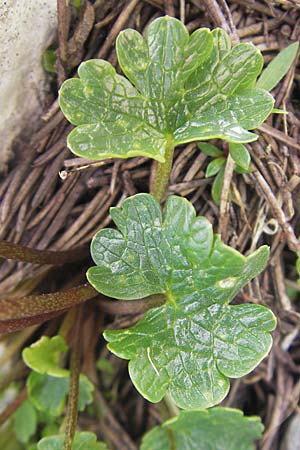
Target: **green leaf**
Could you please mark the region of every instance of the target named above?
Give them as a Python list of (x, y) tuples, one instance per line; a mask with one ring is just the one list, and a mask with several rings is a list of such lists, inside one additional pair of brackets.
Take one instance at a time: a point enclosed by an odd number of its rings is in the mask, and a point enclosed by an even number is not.
[(64, 377), (69, 376), (69, 371), (58, 366), (59, 360), (61, 353), (67, 352), (68, 348), (67, 344), (61, 336), (55, 336), (51, 338), (43, 335), (40, 339), (29, 347), (25, 348), (22, 353), (23, 359), (27, 366), (38, 373), (51, 375), (57, 377)]
[(55, 50), (51, 49), (49, 49), (45, 51), (42, 56), (42, 65), (45, 71), (49, 72), (50, 73), (56, 73), (57, 71), (55, 64), (56, 64), (56, 55)]
[(28, 394), (31, 401), (38, 410), (46, 412), (53, 416), (58, 416), (62, 414), (66, 403), (66, 399), (69, 389), (69, 378), (59, 378), (44, 374), (33, 372), (31, 372), (27, 380), (27, 384)]
[(218, 205), (220, 204), (224, 178), (225, 164), (220, 170), (214, 180), (212, 186), (211, 194), (212, 194), (213, 201)]
[(250, 154), (246, 148), (243, 144), (239, 144), (231, 143), (229, 145), (229, 151), (232, 158), (238, 166), (247, 171), (249, 168), (251, 160)]
[(261, 75), (256, 84), (256, 87), (270, 91), (277, 85), (286, 74), (290, 68), (294, 60), (298, 50), (299, 46), (298, 42), (293, 43), (279, 53), (268, 65), (264, 70)]
[(123, 330), (105, 331), (104, 336), (109, 343), (108, 348), (118, 356), (130, 360), (129, 371), (132, 381), (143, 396), (154, 403), (160, 401), (168, 390), (178, 406), (184, 408), (195, 408), (211, 406), (221, 401), (229, 390), (229, 377), (237, 378), (250, 372), (268, 354), (272, 341), (268, 332), (275, 328), (275, 316), (265, 307), (247, 304), (231, 306), (227, 305), (242, 287), (263, 270), (268, 260), (269, 250), (265, 245), (247, 258), (222, 243), (217, 235), (213, 235), (212, 226), (205, 217), (197, 217), (194, 209), (190, 202), (180, 197), (172, 196), (168, 198), (164, 217), (157, 201), (150, 194), (139, 194), (124, 201), (122, 208), (111, 208), (111, 215), (119, 230), (104, 229), (97, 233), (92, 242), (91, 249), (93, 259), (98, 266), (89, 269), (87, 275), (90, 282), (98, 291), (113, 298), (129, 300), (145, 297), (152, 294), (165, 294), (166, 302), (163, 306), (149, 310), (134, 327)]
[(80, 374), (79, 385), (78, 409), (80, 411), (84, 411), (85, 407), (90, 404), (92, 403), (93, 399), (94, 386), (85, 374)]
[(223, 156), (223, 152), (217, 147), (216, 146), (209, 143), (201, 142), (200, 142), (197, 144), (199, 149), (205, 154), (212, 157), (216, 157)]
[(35, 410), (33, 406), (29, 400), (25, 400), (17, 410), (14, 415), (14, 428), (15, 434), (18, 440), (24, 444), (28, 443), (30, 437), (34, 435), (36, 431), (37, 425), (37, 415)]
[(244, 174), (249, 173), (251, 172), (250, 167), (250, 165), (248, 169), (245, 169), (240, 166), (237, 164), (235, 164), (234, 172), (240, 174)]
[[(95, 434), (90, 432), (76, 432), (74, 442), (71, 450), (108, 450), (106, 444), (101, 442), (98, 442)], [(64, 434), (53, 436), (45, 438), (39, 441), (38, 446), (38, 450), (63, 450)]]
[(248, 131), (260, 125), (270, 113), (273, 107), (273, 98), (266, 91), (252, 87), (262, 68), (263, 60), (259, 50), (249, 43), (242, 43), (231, 49), (229, 36), (221, 29), (210, 31), (205, 28), (197, 30), (190, 37), (187, 30), (179, 20), (166, 16), (154, 20), (149, 26), (145, 38), (136, 31), (131, 29), (122, 31), (115, 42), (120, 67), (127, 78), (116, 74), (115, 70), (108, 62), (101, 60), (91, 60), (81, 64), (78, 71), (79, 78), (68, 80), (63, 84), (59, 94), (60, 107), (68, 120), (77, 127), (68, 135), (68, 147), (77, 155), (97, 160), (113, 157), (125, 158), (142, 155), (164, 162), (166, 146), (171, 144), (176, 145), (198, 140), (221, 138), (230, 142), (250, 142), (257, 139), (256, 135)]
[(153, 429), (144, 436), (140, 450), (206, 450), (210, 449), (215, 450), (255, 450), (254, 441), (261, 437), (263, 429), (260, 418), (256, 417), (245, 417), (240, 410), (219, 407), (208, 410), (190, 411), (184, 411), (180, 412), (179, 416), (169, 420)]
[[(66, 404), (66, 400), (69, 390), (69, 377), (60, 377), (60, 378), (34, 372), (32, 372), (27, 379), (27, 385), (29, 397), (32, 402), (38, 410), (45, 412), (53, 416), (60, 416)], [(78, 410), (83, 411), (87, 405), (91, 403), (93, 399), (93, 385), (85, 375), (81, 374), (80, 376), (79, 387)]]
[(211, 177), (217, 174), (225, 164), (226, 162), (226, 160), (224, 156), (220, 157), (219, 157), (211, 161), (206, 168), (205, 177)]

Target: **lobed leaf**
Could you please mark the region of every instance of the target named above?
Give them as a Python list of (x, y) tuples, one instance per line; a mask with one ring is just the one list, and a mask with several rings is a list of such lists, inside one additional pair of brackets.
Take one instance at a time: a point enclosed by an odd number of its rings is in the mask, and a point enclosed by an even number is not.
[[(74, 442), (71, 450), (107, 450), (106, 444), (97, 441), (97, 438), (95, 434), (90, 432), (76, 432)], [(38, 442), (37, 450), (63, 450), (64, 434), (60, 434), (53, 436), (44, 438)]]
[(263, 429), (260, 418), (256, 417), (245, 417), (240, 410), (219, 407), (208, 410), (188, 411), (181, 411), (178, 417), (169, 420), (153, 429), (144, 436), (140, 450), (206, 450), (210, 449), (215, 450), (255, 450), (254, 441), (261, 437)]
[(57, 377), (64, 377), (69, 376), (69, 371), (59, 367), (59, 360), (61, 353), (67, 352), (68, 346), (62, 337), (58, 335), (51, 338), (43, 335), (39, 340), (23, 350), (22, 356), (27, 366), (38, 373), (51, 375)]
[(87, 271), (89, 282), (100, 292), (117, 299), (132, 300), (154, 294), (166, 294), (166, 303), (162, 306), (149, 310), (137, 324), (129, 329), (105, 331), (104, 336), (109, 343), (108, 348), (118, 356), (130, 360), (129, 371), (132, 381), (143, 396), (154, 403), (160, 401), (168, 390), (178, 406), (186, 409), (212, 406), (224, 398), (229, 388), (229, 377), (237, 378), (250, 372), (268, 354), (272, 341), (269, 331), (274, 329), (276, 323), (273, 313), (263, 306), (247, 304), (230, 306), (230, 302), (245, 284), (261, 272), (267, 263), (269, 251), (265, 245), (251, 255), (246, 257), (222, 243), (218, 235), (214, 235), (211, 224), (203, 217), (197, 217), (194, 209), (190, 202), (180, 197), (172, 196), (168, 198), (164, 217), (157, 201), (150, 194), (138, 194), (124, 201), (122, 208), (111, 208), (111, 216), (119, 230), (104, 229), (97, 233), (91, 244), (92, 258), (97, 265)]
[(273, 108), (273, 97), (262, 89), (253, 88), (253, 84), (261, 71), (263, 62), (260, 52), (252, 44), (242, 43), (231, 49), (229, 37), (222, 29), (211, 31), (205, 28), (197, 30), (189, 36), (187, 29), (179, 20), (166, 16), (154, 20), (149, 26), (145, 38), (133, 29), (122, 30), (115, 43), (120, 66), (127, 78), (118, 74), (108, 62), (101, 60), (91, 60), (81, 64), (78, 71), (79, 78), (65, 81), (59, 93), (60, 107), (68, 120), (77, 127), (68, 135), (68, 147), (77, 155), (97, 160), (113, 157), (127, 158), (132, 156), (143, 155), (163, 162), (167, 145), (177, 145), (196, 140), (204, 140), (218, 137), (231, 142), (249, 142), (257, 139), (256, 135), (247, 131), (254, 129), (264, 121)]

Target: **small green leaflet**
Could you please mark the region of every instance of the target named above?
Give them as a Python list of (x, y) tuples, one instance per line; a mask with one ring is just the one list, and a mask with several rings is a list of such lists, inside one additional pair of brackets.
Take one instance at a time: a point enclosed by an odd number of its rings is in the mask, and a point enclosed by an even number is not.
[(250, 166), (251, 158), (249, 153), (245, 146), (242, 144), (229, 143), (229, 151), (232, 158), (239, 167), (246, 171), (248, 171)]
[[(108, 450), (106, 445), (102, 442), (98, 442), (95, 434), (90, 432), (76, 432), (74, 442), (71, 450)], [(44, 438), (38, 443), (37, 450), (63, 450), (64, 434)]]
[(189, 36), (187, 29), (179, 20), (166, 16), (154, 20), (149, 26), (145, 38), (132, 28), (122, 31), (117, 38), (116, 47), (119, 64), (126, 78), (117, 74), (111, 64), (103, 60), (91, 60), (81, 64), (78, 71), (79, 78), (68, 80), (62, 85), (59, 96), (60, 107), (68, 120), (77, 127), (68, 135), (68, 147), (77, 155), (96, 160), (114, 157), (125, 158), (142, 155), (164, 162), (165, 148), (197, 140), (220, 138), (230, 142), (250, 142), (257, 139), (257, 135), (247, 131), (257, 128), (270, 114), (274, 102), (272, 96), (264, 90), (252, 87), (263, 66), (262, 54), (250, 43), (240, 43), (232, 49), (229, 36), (221, 29), (210, 31), (205, 28), (199, 29)]
[(24, 444), (28, 442), (31, 436), (35, 434), (37, 426), (37, 415), (35, 410), (33, 406), (29, 400), (25, 400), (17, 410), (14, 416), (14, 428), (15, 434), (18, 440)]
[(205, 176), (206, 177), (211, 177), (217, 174), (225, 164), (226, 162), (226, 161), (225, 157), (221, 156), (212, 160), (208, 165), (206, 169)]
[(211, 224), (203, 217), (197, 217), (192, 204), (183, 198), (175, 196), (168, 197), (164, 218), (158, 202), (150, 194), (138, 194), (125, 200), (121, 208), (111, 208), (111, 216), (119, 230), (105, 229), (99, 231), (93, 239), (91, 246), (92, 258), (97, 265), (87, 271), (88, 281), (100, 292), (113, 298), (131, 300), (154, 294), (166, 294), (166, 303), (162, 306), (149, 310), (139, 322), (130, 329), (105, 331), (104, 336), (109, 343), (108, 348), (119, 357), (130, 360), (129, 371), (132, 381), (143, 396), (153, 402), (159, 402), (168, 390), (179, 407), (189, 409), (211, 406), (221, 401), (227, 394), (229, 387), (228, 377), (238, 378), (252, 371), (269, 351), (272, 341), (269, 332), (277, 325), (273, 313), (263, 306), (246, 304), (232, 306), (228, 305), (242, 287), (263, 270), (267, 262), (269, 253), (268, 247), (263, 246), (247, 258), (222, 243), (218, 235), (214, 235)]
[(223, 165), (220, 169), (212, 184), (212, 188), (211, 192), (213, 200), (217, 205), (219, 205), (221, 201), (221, 196), (223, 185), (224, 179), (225, 165)]
[(298, 41), (293, 43), (279, 53), (268, 65), (264, 70), (261, 75), (256, 84), (256, 88), (264, 89), (270, 91), (277, 85), (286, 74), (290, 68), (294, 60), (298, 50), (299, 46)]
[(154, 428), (144, 436), (140, 450), (248, 450), (255, 450), (254, 441), (260, 438), (263, 430), (260, 418), (256, 417), (245, 417), (240, 410), (219, 407), (208, 410), (188, 411), (181, 411), (179, 416), (167, 421), (161, 425)]
[(68, 346), (62, 337), (58, 335), (51, 338), (43, 336), (36, 342), (31, 345), (31, 346), (24, 349), (22, 354), (24, 361), (28, 367), (41, 374), (46, 374), (58, 377), (64, 377), (69, 376), (69, 371), (58, 366), (59, 360), (61, 353), (64, 353), (68, 351)]

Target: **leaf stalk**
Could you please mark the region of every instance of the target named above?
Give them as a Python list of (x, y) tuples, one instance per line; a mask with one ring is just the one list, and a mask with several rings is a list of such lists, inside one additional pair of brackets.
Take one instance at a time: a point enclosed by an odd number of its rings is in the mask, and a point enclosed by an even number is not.
[(153, 184), (152, 186), (151, 193), (159, 202), (161, 202), (167, 187), (173, 163), (174, 149), (174, 144), (171, 136), (167, 138), (167, 143), (165, 151), (165, 163), (158, 163)]

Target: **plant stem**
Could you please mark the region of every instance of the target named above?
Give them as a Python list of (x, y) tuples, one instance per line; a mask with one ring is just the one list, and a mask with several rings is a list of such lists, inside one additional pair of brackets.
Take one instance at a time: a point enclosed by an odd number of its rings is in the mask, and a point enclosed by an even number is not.
[(99, 296), (98, 304), (101, 311), (110, 314), (120, 314), (118, 315), (138, 314), (143, 313), (147, 311), (152, 308), (161, 306), (166, 303), (167, 297), (163, 294), (154, 294), (156, 295), (149, 296), (142, 299), (136, 300), (127, 301), (117, 300), (110, 299), (103, 296)]
[(81, 342), (80, 325), (82, 314), (82, 307), (80, 306), (78, 307), (76, 316), (75, 321), (73, 346), (71, 354), (70, 369), (71, 374), (70, 377), (70, 383), (66, 419), (66, 426), (63, 450), (72, 450), (72, 447), (76, 429), (78, 413), (79, 382), (80, 372), (80, 344)]
[(180, 411), (169, 393), (170, 392), (166, 392), (164, 399), (164, 400), (169, 411), (171, 417), (175, 417), (178, 416)]
[(27, 262), (41, 265), (45, 264), (54, 265), (59, 265), (84, 259), (88, 254), (87, 248), (83, 247), (75, 249), (63, 251), (56, 251), (40, 250), (34, 249), (21, 245), (2, 240), (0, 243), (0, 257), (8, 259)]
[(1, 300), (0, 319), (0, 333), (7, 333), (30, 326), (37, 323), (41, 323), (64, 312), (73, 306), (77, 305), (97, 296), (98, 293), (91, 285), (85, 284), (64, 291), (54, 292), (49, 294), (33, 295), (16, 299), (7, 299)]
[(170, 173), (172, 168), (174, 151), (174, 146), (173, 139), (170, 137), (168, 137), (165, 153), (165, 163), (158, 163), (153, 185), (151, 190), (151, 194), (160, 202), (161, 202), (167, 186), (168, 185)]

